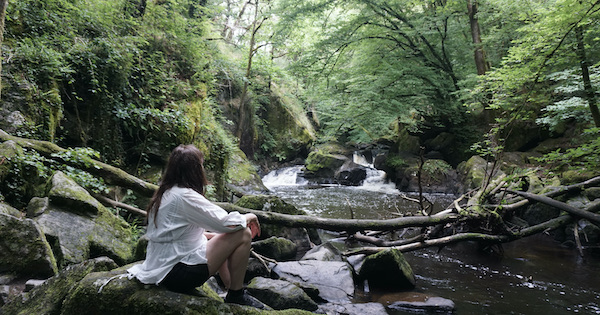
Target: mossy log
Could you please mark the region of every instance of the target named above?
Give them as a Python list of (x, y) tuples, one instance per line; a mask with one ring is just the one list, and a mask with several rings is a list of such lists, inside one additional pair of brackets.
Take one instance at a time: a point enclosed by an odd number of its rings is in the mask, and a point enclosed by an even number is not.
[(94, 159), (88, 158), (82, 163), (76, 163), (62, 159), (54, 154), (66, 151), (67, 150), (49, 141), (34, 140), (12, 136), (0, 129), (0, 140), (5, 141), (11, 140), (16, 142), (20, 147), (32, 149), (45, 156), (56, 160), (60, 160), (60, 162), (86, 171), (92, 174), (102, 178), (108, 183), (129, 188), (145, 196), (152, 196), (154, 192), (158, 187), (155, 185), (144, 181), (118, 168)]

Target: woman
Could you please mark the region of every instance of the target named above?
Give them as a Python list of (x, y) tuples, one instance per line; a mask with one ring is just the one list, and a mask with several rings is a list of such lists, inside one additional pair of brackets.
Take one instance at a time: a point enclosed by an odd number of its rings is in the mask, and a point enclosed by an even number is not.
[[(257, 217), (253, 214), (242, 215), (238, 212), (229, 213), (208, 201), (204, 196), (207, 181), (203, 165), (204, 160), (202, 152), (192, 145), (179, 145), (170, 155), (160, 186), (152, 198), (148, 207), (148, 224), (146, 236), (149, 239), (145, 261), (128, 269), (129, 274), (145, 284), (160, 284), (173, 291), (186, 293), (201, 285), (218, 271), (228, 291), (225, 302), (261, 307), (262, 304), (247, 294), (243, 288), (243, 282), (250, 252), (252, 238), (260, 234), (260, 227)], [(215, 233), (204, 233), (208, 230)]]

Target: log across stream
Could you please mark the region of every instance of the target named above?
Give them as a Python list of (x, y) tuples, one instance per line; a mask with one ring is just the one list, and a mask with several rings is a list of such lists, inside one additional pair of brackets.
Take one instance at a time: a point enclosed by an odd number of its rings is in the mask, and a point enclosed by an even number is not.
[[(404, 253), (418, 278), (416, 292), (451, 299), (456, 303), (456, 314), (563, 314), (567, 313), (600, 314), (600, 253), (587, 250), (585, 257), (580, 257), (575, 249), (563, 248), (548, 235), (540, 234), (503, 244), (505, 254), (501, 257), (480, 252), (475, 243), (467, 242), (446, 246), (440, 251), (434, 247)], [(313, 215), (326, 218), (388, 219), (394, 218), (399, 210), (417, 211), (418, 207), (400, 196), (399, 192), (387, 189), (378, 190), (374, 188), (330, 186), (317, 187), (282, 181), (280, 185), (269, 186), (276, 195)], [(371, 292), (358, 293), (358, 301), (380, 301), (406, 298), (407, 293)], [(434, 212), (446, 207), (457, 197), (448, 195), (429, 195), (428, 198), (434, 202)], [(336, 238), (336, 233), (327, 233), (324, 237)], [(400, 312), (389, 314), (405, 314)]]

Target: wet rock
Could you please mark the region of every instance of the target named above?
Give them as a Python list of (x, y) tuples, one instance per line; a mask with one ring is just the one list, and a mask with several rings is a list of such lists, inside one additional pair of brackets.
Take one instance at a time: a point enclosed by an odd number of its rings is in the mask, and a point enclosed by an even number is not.
[(307, 260), (330, 261), (343, 261), (341, 253), (331, 242), (327, 242), (323, 244), (313, 248), (307, 252), (305, 254), (300, 260)]
[(35, 276), (48, 277), (54, 275), (58, 271), (56, 261), (50, 246), (40, 226), (30, 219), (23, 219), (0, 212), (0, 269), (7, 270), (21, 274), (26, 274)]
[(98, 209), (104, 207), (83, 188), (63, 173), (58, 170), (52, 177), (50, 183), (50, 188), (48, 192), (48, 196), (53, 204), (63, 206), (71, 212), (89, 215), (97, 215)]
[(333, 177), (338, 184), (349, 186), (360, 186), (365, 180), (367, 175), (367, 171), (366, 167), (357, 164), (352, 161), (348, 160), (336, 171)]
[(374, 288), (400, 290), (413, 289), (415, 286), (415, 278), (411, 267), (406, 260), (401, 252), (395, 249), (388, 249), (376, 254), (368, 256), (365, 260), (359, 273), (360, 279), (364, 279), (368, 281), (369, 287)]
[(319, 297), (325, 301), (346, 303), (350, 301), (354, 294), (354, 283), (350, 266), (344, 262), (333, 262), (309, 260), (295, 261), (279, 263), (272, 268), (273, 274), (282, 279), (293, 283), (303, 287), (303, 283), (316, 287), (319, 291)]
[(534, 225), (542, 223), (554, 218), (558, 217), (560, 214), (560, 210), (556, 208), (540, 203), (536, 203), (529, 206), (525, 211), (522, 217), (529, 225)]
[[(17, 314), (21, 315), (32, 314), (61, 314), (61, 306), (68, 294), (70, 290), (74, 288), (81, 279), (91, 272), (98, 271), (105, 271), (115, 268), (116, 264), (111, 260), (105, 257), (95, 258), (75, 265), (72, 265), (62, 270), (55, 276), (46, 280), (43, 284), (37, 286), (23, 296), (19, 296), (5, 305), (1, 310), (6, 314)], [(89, 314), (90, 309), (88, 311), (82, 312)], [(91, 303), (88, 308), (92, 305)]]
[(257, 241), (252, 243), (253, 250), (257, 253), (270, 258), (274, 259), (278, 261), (283, 261), (292, 259), (296, 256), (297, 248), (295, 243), (285, 238), (277, 237), (271, 237), (265, 240)]
[(383, 305), (379, 303), (372, 302), (370, 303), (352, 303), (342, 304), (328, 303), (319, 305), (318, 313), (327, 314), (359, 315), (380, 314), (387, 314), (387, 311)]
[(251, 257), (249, 260), (248, 265), (246, 270), (245, 279), (244, 281), (247, 282), (251, 281), (253, 278), (258, 277), (269, 277), (271, 273), (267, 266), (262, 262), (259, 260), (255, 258)]
[(334, 177), (335, 173), (350, 159), (342, 154), (334, 154), (319, 150), (310, 152), (307, 158), (303, 176), (307, 179), (320, 183), (328, 183)]
[(589, 187), (591, 188), (587, 188), (582, 192), (583, 196), (587, 197), (590, 201), (593, 201), (600, 198), (600, 187)]
[(448, 299), (443, 298), (439, 297), (430, 297), (423, 301), (397, 301), (387, 306), (394, 310), (414, 313), (415, 312), (419, 312), (441, 314), (449, 314), (453, 312), (455, 308), (454, 302)]
[(247, 288), (251, 295), (262, 301), (274, 309), (279, 310), (294, 308), (295, 309), (302, 309), (310, 311), (317, 310), (318, 306), (301, 288), (287, 281), (270, 279), (261, 277), (256, 277), (248, 284)]

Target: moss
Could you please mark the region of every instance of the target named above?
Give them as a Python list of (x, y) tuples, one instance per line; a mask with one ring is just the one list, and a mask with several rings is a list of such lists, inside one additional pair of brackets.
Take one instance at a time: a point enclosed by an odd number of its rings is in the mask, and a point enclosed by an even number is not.
[(342, 155), (335, 154), (331, 154), (320, 151), (314, 151), (309, 154), (307, 159), (305, 168), (309, 171), (314, 173), (326, 170), (334, 171), (343, 165), (346, 159), (346, 157)]
[(370, 285), (374, 288), (386, 288), (411, 289), (415, 287), (415, 279), (412, 269), (400, 251), (395, 249), (389, 249), (367, 257), (360, 272), (360, 276), (368, 280)]

